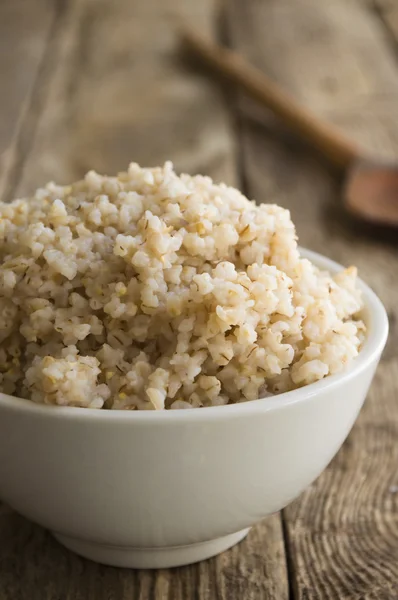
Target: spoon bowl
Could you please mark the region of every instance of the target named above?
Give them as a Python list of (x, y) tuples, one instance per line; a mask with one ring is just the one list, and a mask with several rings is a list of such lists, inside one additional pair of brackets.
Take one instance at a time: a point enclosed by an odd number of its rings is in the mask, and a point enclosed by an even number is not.
[(343, 191), (343, 196), (346, 208), (355, 216), (370, 222), (381, 225), (398, 227), (398, 165), (388, 165), (359, 161), (348, 170)]

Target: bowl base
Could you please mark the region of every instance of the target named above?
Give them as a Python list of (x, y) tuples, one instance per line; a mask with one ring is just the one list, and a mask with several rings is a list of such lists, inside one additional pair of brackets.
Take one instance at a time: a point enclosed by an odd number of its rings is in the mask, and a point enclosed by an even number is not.
[(53, 532), (54, 537), (64, 546), (75, 553), (83, 557), (102, 564), (119, 567), (142, 569), (152, 569), (178, 567), (210, 558), (228, 549), (242, 540), (247, 534), (250, 529), (245, 529), (235, 533), (208, 541), (182, 546), (151, 548), (140, 548), (117, 546), (89, 542)]

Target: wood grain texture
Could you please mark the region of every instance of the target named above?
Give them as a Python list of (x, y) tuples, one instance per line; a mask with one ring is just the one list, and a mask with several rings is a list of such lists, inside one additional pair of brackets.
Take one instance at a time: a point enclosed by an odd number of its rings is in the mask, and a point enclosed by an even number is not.
[(25, 193), (51, 177), (63, 183), (81, 176), (91, 167), (101, 172), (116, 172), (126, 167), (129, 161), (134, 160), (148, 166), (158, 164), (170, 158), (178, 170), (206, 172), (230, 183), (235, 181), (233, 138), (230, 131), (225, 105), (219, 91), (204, 78), (193, 74), (177, 56), (177, 41), (175, 33), (175, 19), (177, 14), (207, 30), (211, 29), (212, 0), (199, 3), (187, 0), (173, 0), (164, 5), (154, 0), (135, 2), (123, 1), (110, 3), (106, 0), (83, 0), (72, 3), (56, 60), (57, 68), (49, 87), (49, 97), (45, 112), (39, 120), (36, 142), (19, 188), (19, 193)]
[(2, 0), (0, 12), (0, 80), (1, 84), (0, 105), (0, 193), (2, 197), (8, 184), (8, 178), (16, 160), (16, 155), (20, 153), (20, 145), (28, 142), (29, 132), (24, 127), (24, 118), (29, 110), (35, 83), (40, 74), (46, 49), (48, 45), (54, 21), (57, 15), (57, 3), (49, 0), (37, 0), (33, 3), (29, 0)]
[(172, 570), (146, 571), (136, 571), (106, 567), (82, 559), (70, 553), (53, 540), (48, 533), (4, 507), (0, 508), (0, 600), (256, 600), (260, 599), (283, 600), (288, 597), (283, 546), (278, 542), (281, 538), (280, 521), (277, 517), (271, 517), (253, 529), (242, 543), (217, 557), (198, 564)]
[[(110, 173), (125, 168), (130, 160), (153, 165), (172, 158), (178, 170), (208, 173), (216, 179), (237, 183), (237, 174), (234, 141), (224, 100), (216, 86), (180, 62), (172, 26), (177, 12), (202, 28), (211, 30), (213, 1), (173, 0), (164, 5), (154, 0), (108, 2), (104, 0), (69, 0), (60, 18), (47, 59), (46, 71), (25, 122), (33, 134), (28, 152), (18, 157), (22, 174), (14, 192), (19, 195), (27, 193), (48, 180), (66, 182), (74, 180), (91, 168)], [(138, 572), (108, 568), (83, 560), (63, 549), (45, 532), (3, 506), (0, 510), (0, 600), (256, 600), (260, 599), (285, 600), (289, 595), (280, 515), (272, 516), (251, 531), (246, 540), (221, 556), (200, 564), (170, 571)]]
[[(363, 278), (368, 281), (384, 301), (389, 311), (391, 330), (389, 342), (369, 397), (355, 428), (341, 451), (320, 479), (283, 513), (287, 544), (294, 599), (392, 599), (398, 597), (398, 443), (398, 332), (397, 328), (398, 306), (398, 254), (396, 233), (376, 232), (348, 219), (339, 206), (339, 183), (315, 155), (290, 136), (272, 117), (240, 97), (240, 106), (244, 170), (250, 194), (259, 200), (281, 203), (291, 209), (301, 243), (346, 264), (357, 264)], [(390, 157), (398, 157), (398, 74), (395, 56), (374, 11), (365, 2), (338, 0), (321, 3), (316, 0), (276, 0), (239, 2), (235, 0), (228, 4), (229, 33), (232, 45), (290, 91), (293, 95), (320, 116), (333, 121), (368, 149)]]

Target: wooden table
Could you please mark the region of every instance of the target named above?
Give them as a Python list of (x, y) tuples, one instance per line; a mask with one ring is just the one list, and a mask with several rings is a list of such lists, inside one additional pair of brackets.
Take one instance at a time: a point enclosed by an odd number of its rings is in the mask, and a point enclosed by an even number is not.
[(391, 600), (398, 597), (398, 234), (370, 230), (346, 218), (340, 207), (338, 182), (318, 157), (295, 140), (268, 114), (229, 88), (221, 89), (178, 57), (174, 25), (178, 14), (199, 28), (223, 39), (281, 84), (316, 113), (340, 126), (368, 149), (398, 159), (398, 2), (391, 0), (229, 0), (224, 8), (211, 0), (1, 0), (0, 11), (0, 190), (5, 200), (27, 193), (51, 178), (67, 184), (91, 168), (111, 174), (126, 167), (131, 159), (150, 166), (172, 158), (178, 171), (201, 172), (241, 187), (260, 202), (277, 202), (291, 209), (302, 244), (327, 254), (341, 263), (358, 265), (361, 274), (377, 291), (390, 313), (391, 336), (364, 410), (342, 450), (322, 476), (289, 507), (255, 527), (243, 543), (213, 560), (184, 568), (154, 572), (133, 572), (98, 566), (68, 553), (45, 532), (4, 507), (0, 508), (0, 600), (149, 600), (366, 599)]

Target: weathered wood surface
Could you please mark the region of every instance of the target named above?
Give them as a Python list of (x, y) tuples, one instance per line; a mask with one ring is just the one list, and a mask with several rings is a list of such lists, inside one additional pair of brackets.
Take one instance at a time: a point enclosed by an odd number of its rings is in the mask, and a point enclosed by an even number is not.
[(48, 533), (7, 509), (0, 507), (0, 600), (192, 600), (233, 600), (282, 599), (287, 598), (287, 586), (284, 569), (283, 547), (279, 544), (280, 534), (280, 519), (270, 518), (252, 530), (242, 543), (216, 558), (195, 565), (171, 570), (147, 571), (132, 571), (101, 566), (73, 555), (53, 540)]
[[(209, 33), (214, 29), (216, 0), (172, 0), (162, 3), (152, 0), (68, 0), (8, 0), (0, 3), (0, 115), (0, 191), (5, 198), (27, 193), (50, 178), (65, 183), (81, 176), (89, 168), (111, 173), (124, 168), (130, 160), (153, 165), (171, 157), (178, 170), (207, 173), (220, 180), (243, 185), (253, 198), (283, 204), (291, 208), (302, 243), (345, 263), (355, 263), (385, 302), (390, 313), (391, 337), (367, 404), (345, 446), (319, 480), (282, 514), (273, 516), (257, 526), (243, 543), (211, 561), (175, 570), (131, 572), (99, 566), (74, 556), (57, 544), (46, 532), (4, 507), (0, 507), (0, 600), (152, 600), (365, 599), (392, 600), (398, 597), (398, 285), (398, 250), (394, 235), (377, 234), (346, 219), (339, 207), (337, 181), (317, 157), (294, 140), (266, 113), (240, 97), (235, 107), (230, 89), (226, 98), (213, 83), (178, 60), (173, 27), (177, 13)], [(398, 159), (398, 64), (394, 40), (394, 0), (228, 0), (227, 31), (230, 43), (320, 115), (335, 122), (369, 149)]]
[[(68, 3), (69, 8), (53, 59), (54, 73), (47, 86), (47, 103), (37, 121), (37, 135), (17, 191), (24, 194), (50, 178), (67, 183), (92, 168), (102, 172), (114, 173), (125, 168), (132, 159), (143, 164), (159, 164), (170, 158), (178, 170), (207, 172), (215, 177), (236, 183), (235, 170), (234, 143), (224, 102), (218, 89), (203, 77), (199, 77), (184, 65), (176, 51), (175, 20), (178, 14), (205, 30), (212, 31), (213, 0), (208, 0), (198, 3), (193, 0), (173, 0), (163, 4), (155, 0), (109, 2), (105, 0), (82, 0)], [(32, 112), (33, 120), (39, 116)]]
[(393, 40), (398, 44), (398, 3), (394, 0), (374, 0), (374, 5), (375, 9), (379, 14), (382, 20), (385, 24), (388, 32)]
[[(261, 201), (276, 201), (290, 208), (297, 226), (301, 243), (346, 264), (357, 264), (361, 274), (376, 290), (389, 310), (391, 330), (389, 342), (366, 405), (350, 437), (336, 458), (318, 481), (283, 513), (293, 597), (298, 599), (313, 598), (347, 599), (372, 598), (383, 600), (398, 598), (398, 345), (397, 319), (398, 315), (398, 234), (378, 234), (345, 218), (340, 208), (338, 184), (325, 166), (317, 162), (317, 157), (287, 135), (272, 118), (257, 110), (253, 119), (252, 105), (240, 97), (244, 170), (249, 193)], [(240, 2), (235, 0), (229, 4), (228, 19), (230, 43), (319, 115), (336, 123), (368, 149), (398, 159), (398, 74), (395, 50), (371, 5), (357, 0), (331, 0), (327, 3), (316, 0), (277, 0)]]
[(9, 180), (18, 170), (17, 163), (21, 154), (25, 151), (29, 136), (25, 120), (32, 106), (33, 89), (35, 82), (41, 80), (45, 70), (46, 56), (46, 51), (51, 39), (57, 14), (53, 3), (49, 0), (37, 0), (33, 3), (29, 0), (2, 0), (0, 11), (0, 80), (1, 86), (0, 105), (0, 194), (3, 196)]

